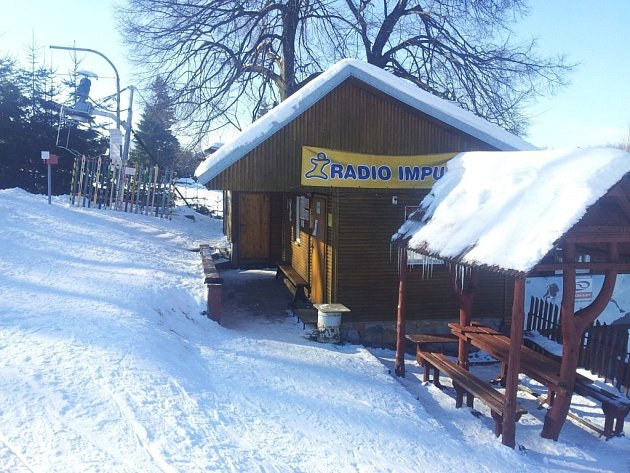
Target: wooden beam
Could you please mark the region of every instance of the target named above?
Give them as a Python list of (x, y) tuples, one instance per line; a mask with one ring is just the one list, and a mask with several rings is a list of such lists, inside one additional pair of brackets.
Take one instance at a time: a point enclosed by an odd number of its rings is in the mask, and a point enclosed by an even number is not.
[[(472, 268), (469, 276), (463, 278), (463, 283), (466, 287), (459, 288), (457, 280), (457, 265), (452, 264), (450, 270), (451, 285), (460, 305), (459, 312), (459, 320), (461, 328), (471, 325), (472, 317), (473, 302), (479, 278), (479, 272), (477, 268)], [(469, 364), (468, 357), (470, 350), (470, 342), (460, 336), (458, 348), (458, 364), (467, 370), (469, 369)], [(466, 270), (462, 266), (462, 271)]]
[(512, 318), (510, 334), (510, 344), (506, 380), (505, 399), (502, 434), (502, 444), (514, 448), (516, 444), (515, 440), (517, 399), (518, 385), (518, 375), (520, 367), (520, 363), (521, 345), (523, 341), (524, 306), (525, 282), (525, 278), (516, 278), (514, 284), (514, 295), (512, 311)]
[[(590, 305), (576, 312), (574, 321), (581, 338), (581, 336), (589, 325), (600, 315), (609, 303), (615, 286), (618, 272), (615, 270), (608, 270), (605, 274), (604, 282), (600, 291), (596, 298), (592, 301)], [(616, 261), (619, 257), (619, 252), (618, 245), (614, 243), (609, 245), (608, 254), (608, 258), (612, 261)]]
[[(561, 304), (561, 326), (563, 338), (563, 349), (560, 370), (560, 381), (566, 388), (566, 392), (557, 392), (553, 405), (546, 413), (541, 437), (550, 439), (557, 440), (564, 424), (570, 406), (575, 380), (575, 371), (577, 367), (579, 336), (576, 325), (575, 316), (575, 278), (576, 274), (575, 270), (569, 269), (563, 272), (563, 290)], [(563, 257), (569, 261), (574, 261), (576, 254), (574, 244), (565, 242), (563, 249)]]
[(604, 272), (612, 270), (619, 272), (630, 272), (630, 262), (576, 262), (570, 263), (542, 263), (535, 266), (528, 274), (529, 275), (533, 273), (554, 271), (559, 270), (589, 270), (595, 272)]
[(630, 200), (628, 196), (622, 187), (618, 183), (608, 193), (614, 200), (620, 208), (624, 214), (626, 218), (630, 221)]
[(401, 377), (405, 377), (405, 365), (404, 361), (406, 340), (405, 338), (406, 324), (406, 303), (407, 281), (408, 268), (407, 261), (407, 249), (404, 247), (399, 247), (399, 269), (400, 275), (397, 314), (397, 338), (396, 347), (395, 370), (395, 374)]
[(600, 225), (598, 226), (576, 227), (568, 231), (562, 238), (565, 241), (573, 243), (607, 243), (611, 242), (626, 243), (630, 242), (630, 226), (612, 226)]

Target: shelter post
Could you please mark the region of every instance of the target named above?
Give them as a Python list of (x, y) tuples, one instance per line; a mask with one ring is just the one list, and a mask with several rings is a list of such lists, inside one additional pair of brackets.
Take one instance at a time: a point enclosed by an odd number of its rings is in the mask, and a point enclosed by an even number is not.
[[(580, 343), (582, 335), (586, 329), (603, 311), (611, 298), (614, 288), (618, 271), (613, 268), (619, 259), (619, 250), (616, 241), (608, 244), (608, 259), (611, 269), (606, 270), (602, 288), (593, 303), (575, 313), (575, 290), (566, 290), (575, 288), (576, 271), (574, 266), (570, 264), (563, 267), (563, 294), (561, 306), (561, 323), (563, 339), (563, 350), (560, 371), (560, 380), (564, 389), (557, 394), (552, 407), (547, 411), (541, 437), (557, 440), (568, 414), (575, 385), (575, 376), (579, 360)], [(564, 262), (575, 263), (575, 244), (568, 241), (563, 248)]]
[(517, 277), (514, 283), (514, 295), (510, 333), (510, 344), (506, 380), (505, 399), (502, 432), (502, 443), (514, 449), (515, 445), (515, 431), (517, 400), (518, 378), (520, 363), (521, 347), (523, 340), (525, 278)]
[[(460, 327), (470, 326), (472, 320), (473, 300), (478, 281), (478, 271), (473, 267), (467, 279), (462, 279), (462, 287), (460, 288), (458, 284), (457, 266), (451, 266), (450, 276), (453, 289), (457, 297), (459, 304), (459, 319)], [(469, 364), (468, 357), (470, 349), (470, 342), (460, 336), (458, 346), (458, 364), (467, 370), (469, 369)]]
[(398, 256), (400, 277), (397, 313), (397, 339), (396, 348), (395, 375), (405, 377), (405, 366), (404, 362), (405, 350), (406, 312), (407, 272), (408, 274), (407, 253), (406, 247), (399, 247)]
[[(560, 318), (563, 342), (563, 349), (560, 372), (560, 379), (564, 389), (555, 394), (552, 407), (547, 411), (541, 436), (550, 439), (557, 440), (566, 419), (570, 406), (574, 384), (575, 371), (578, 357), (576, 340), (579, 336), (576, 331), (575, 316), (575, 281), (576, 271), (574, 267), (567, 265), (562, 269), (563, 287)], [(568, 242), (563, 245), (563, 262), (572, 264), (575, 260), (575, 244)], [(573, 365), (570, 369), (570, 374), (568, 371), (569, 365)]]

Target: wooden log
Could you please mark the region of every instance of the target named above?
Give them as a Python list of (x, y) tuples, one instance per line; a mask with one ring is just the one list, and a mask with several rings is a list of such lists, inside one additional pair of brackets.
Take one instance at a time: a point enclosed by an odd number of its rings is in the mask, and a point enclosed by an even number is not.
[(407, 248), (399, 248), (399, 268), (400, 274), (398, 300), (397, 315), (397, 340), (396, 347), (395, 370), (395, 374), (401, 377), (405, 377), (405, 368), (404, 357), (405, 353), (406, 309), (407, 275), (408, 275), (407, 256)]
[(514, 295), (510, 336), (510, 343), (508, 363), (506, 377), (505, 402), (503, 412), (502, 439), (502, 444), (513, 448), (515, 447), (515, 431), (517, 403), (516, 401), (518, 388), (518, 376), (520, 365), (521, 346), (523, 341), (524, 299), (525, 287), (525, 278), (520, 278), (515, 280), (514, 285)]

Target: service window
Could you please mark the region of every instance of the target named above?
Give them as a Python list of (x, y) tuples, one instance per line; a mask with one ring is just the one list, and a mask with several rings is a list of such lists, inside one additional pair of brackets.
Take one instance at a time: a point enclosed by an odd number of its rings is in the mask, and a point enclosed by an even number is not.
[(308, 232), (309, 228), (310, 211), (309, 206), (309, 197), (297, 195), (294, 201), (292, 200), (288, 203), (289, 216), (289, 220), (292, 226), (294, 235), (293, 241), (300, 244), (300, 235), (301, 231)]

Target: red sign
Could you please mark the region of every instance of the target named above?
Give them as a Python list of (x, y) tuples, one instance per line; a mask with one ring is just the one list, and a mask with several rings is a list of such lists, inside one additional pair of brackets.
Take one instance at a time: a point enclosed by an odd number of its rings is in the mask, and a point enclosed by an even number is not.
[(57, 165), (58, 163), (58, 156), (53, 154), (50, 154), (48, 159), (46, 160), (45, 161), (46, 164), (51, 165)]

